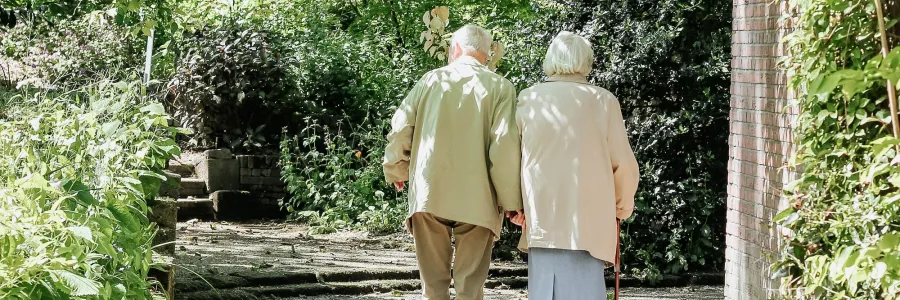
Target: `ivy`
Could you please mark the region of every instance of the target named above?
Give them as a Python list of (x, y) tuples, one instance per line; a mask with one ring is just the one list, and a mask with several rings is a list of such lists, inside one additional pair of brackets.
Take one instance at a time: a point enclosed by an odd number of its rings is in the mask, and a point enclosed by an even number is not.
[(887, 79), (896, 82), (899, 78), (900, 47), (883, 57), (887, 49), (879, 42), (885, 32), (879, 29), (879, 21), (886, 23), (888, 30), (897, 23), (897, 19), (877, 19), (881, 13), (876, 1), (845, 0), (788, 0), (789, 12), (785, 19), (796, 25), (796, 29), (785, 38), (788, 54), (780, 65), (790, 78), (790, 87), (796, 91), (799, 112), (795, 126), (795, 152), (789, 163), (789, 170), (797, 174), (797, 179), (785, 188), (789, 206), (775, 216), (775, 222), (783, 228), (784, 240), (780, 256), (772, 266), (775, 279), (780, 279), (782, 296), (793, 299), (897, 299), (900, 294), (900, 186), (900, 156), (897, 151), (898, 140), (890, 128), (896, 120), (890, 112)]

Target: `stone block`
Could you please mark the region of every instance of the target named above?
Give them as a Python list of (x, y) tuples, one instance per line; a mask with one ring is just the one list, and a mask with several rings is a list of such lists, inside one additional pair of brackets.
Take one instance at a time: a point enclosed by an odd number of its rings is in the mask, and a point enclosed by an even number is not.
[(231, 151), (227, 149), (211, 149), (213, 150), (208, 150), (205, 152), (205, 156), (207, 160), (223, 159), (234, 159), (233, 155)]
[(253, 209), (253, 199), (255, 198), (250, 192), (234, 190), (220, 190), (214, 192), (211, 196), (217, 204), (218, 208), (218, 216), (219, 220), (238, 220), (252, 218), (254, 214)]
[(254, 168), (265, 168), (267, 165), (266, 157), (264, 156), (254, 156), (255, 163), (254, 164)]
[(185, 199), (181, 199), (177, 202), (179, 210), (178, 217), (181, 221), (193, 219), (214, 220), (216, 219), (217, 203), (215, 203), (214, 199), (200, 198), (187, 198)]
[(162, 259), (161, 267), (157, 268), (153, 268), (149, 270), (148, 276), (155, 279), (160, 282), (167, 297), (167, 299), (175, 299), (175, 274), (174, 255), (169, 256), (163, 256)]
[(280, 170), (268, 168), (270, 169), (265, 169), (261, 170), (261, 176), (265, 177), (269, 177), (273, 175), (273, 174), (277, 174), (281, 173), (278, 171)]
[(167, 255), (174, 256), (175, 252), (176, 230), (175, 228), (158, 228), (157, 232), (152, 243), (153, 246), (159, 246), (155, 248), (157, 252)]
[(252, 169), (251, 174), (251, 176), (256, 177), (260, 177), (261, 175), (261, 169)]
[(240, 178), (240, 181), (241, 185), (248, 186), (250, 190), (251, 189), (252, 189), (255, 184), (259, 182), (260, 177), (255, 177), (245, 176)]
[(218, 207), (218, 214), (219, 220), (243, 220), (265, 218), (281, 218), (287, 215), (277, 204), (277, 199), (272, 200), (271, 197), (264, 197), (265, 195), (243, 191), (235, 191), (217, 191), (211, 196), (216, 200)]
[(178, 197), (180, 192), (180, 188), (181, 180), (182, 176), (171, 172), (164, 171), (163, 174), (166, 178), (166, 181), (161, 184), (159, 192), (159, 195), (165, 197)]
[(170, 160), (170, 163), (166, 170), (173, 173), (181, 175), (185, 177), (191, 176), (194, 174), (195, 166), (193, 165), (176, 163), (172, 164)]
[(198, 174), (206, 183), (206, 187), (208, 191), (212, 192), (220, 190), (232, 190), (240, 188), (240, 170), (237, 159), (208, 159), (201, 162), (198, 166)]
[(201, 179), (193, 178), (182, 178), (180, 183), (182, 191), (183, 190), (203, 190), (205, 191), (207, 187), (205, 180)]
[(177, 219), (177, 213), (178, 209), (176, 200), (169, 198), (158, 198), (154, 200), (150, 206), (149, 220), (158, 224), (159, 228), (169, 228), (173, 229), (176, 227)]
[(240, 176), (250, 176), (251, 174), (251, 170), (247, 168), (241, 168), (240, 171)]
[(272, 186), (273, 185), (277, 185), (279, 186), (284, 185), (284, 183), (280, 177), (261, 177), (261, 181), (260, 184)]

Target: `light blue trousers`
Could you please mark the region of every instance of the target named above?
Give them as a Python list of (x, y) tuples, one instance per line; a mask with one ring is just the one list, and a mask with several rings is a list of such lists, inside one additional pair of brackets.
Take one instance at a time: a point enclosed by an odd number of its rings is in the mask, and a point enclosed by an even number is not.
[(593, 257), (586, 251), (539, 248), (530, 248), (528, 260), (529, 268), (529, 280), (528, 286), (529, 300), (607, 300), (604, 274), (605, 265), (603, 261)]

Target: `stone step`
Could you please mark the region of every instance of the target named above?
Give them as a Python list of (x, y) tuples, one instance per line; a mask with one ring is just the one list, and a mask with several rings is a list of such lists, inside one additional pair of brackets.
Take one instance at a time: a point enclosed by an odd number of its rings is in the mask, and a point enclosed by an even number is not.
[(191, 197), (187, 198), (182, 198), (177, 200), (178, 211), (177, 216), (180, 221), (193, 219), (214, 220), (216, 219), (217, 207), (216, 203), (213, 199), (207, 198), (198, 198)]
[(227, 300), (264, 299), (304, 296), (333, 295), (362, 295), (377, 292), (408, 291), (413, 291), (420, 288), (419, 280), (379, 280), (377, 281), (370, 281), (343, 283), (314, 283), (274, 286), (267, 286), (253, 287), (184, 293), (179, 294), (179, 299), (188, 300)]
[(181, 164), (174, 161), (170, 161), (170, 163), (167, 169), (170, 172), (181, 175), (183, 177), (194, 177), (196, 174), (194, 165), (186, 164)]
[[(252, 286), (217, 290), (218, 293), (207, 290), (183, 293), (179, 293), (179, 299), (191, 300), (236, 299), (265, 299), (307, 296), (332, 295), (360, 295), (398, 291), (414, 291), (421, 288), (418, 278), (408, 279), (372, 280), (349, 282), (332, 282), (326, 281), (310, 283), (279, 285), (270, 285)], [(489, 279), (485, 284), (485, 288), (523, 289), (527, 288), (527, 277), (511, 277), (505, 278)]]
[(208, 194), (206, 183), (204, 180), (196, 178), (182, 178), (181, 181), (179, 196), (183, 197), (194, 196), (203, 196)]

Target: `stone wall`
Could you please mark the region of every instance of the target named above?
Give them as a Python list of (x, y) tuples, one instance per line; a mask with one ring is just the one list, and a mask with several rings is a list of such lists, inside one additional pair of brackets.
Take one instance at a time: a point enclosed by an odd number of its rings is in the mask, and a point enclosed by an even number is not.
[(179, 189), (181, 175), (166, 172), (165, 175), (167, 179), (160, 187), (159, 196), (148, 203), (149, 208), (148, 217), (149, 221), (157, 224), (158, 230), (152, 242), (155, 251), (163, 257), (167, 263), (163, 265), (163, 270), (153, 269), (147, 274), (160, 282), (169, 299), (174, 299), (175, 277), (174, 259), (176, 246), (176, 239), (177, 233), (176, 229), (177, 221), (178, 209), (176, 200), (170, 196), (177, 196)]
[(779, 246), (779, 230), (773, 226), (772, 219), (783, 206), (782, 188), (792, 177), (782, 169), (792, 151), (792, 120), (796, 113), (794, 108), (787, 108), (789, 96), (786, 86), (786, 77), (776, 67), (778, 57), (784, 54), (784, 49), (779, 43), (789, 26), (778, 21), (786, 7), (784, 3), (764, 0), (734, 0), (733, 15), (733, 46), (731, 98), (730, 152), (728, 183), (726, 249), (726, 299), (755, 300), (773, 297), (778, 284), (771, 280), (769, 265)]
[(255, 197), (257, 197), (259, 202), (264, 205), (277, 205), (279, 200), (286, 196), (285, 189), (285, 184), (281, 178), (281, 171), (278, 165), (279, 157), (275, 156), (264, 156), (240, 155), (236, 157), (240, 168), (240, 180), (241, 190), (248, 191)]

